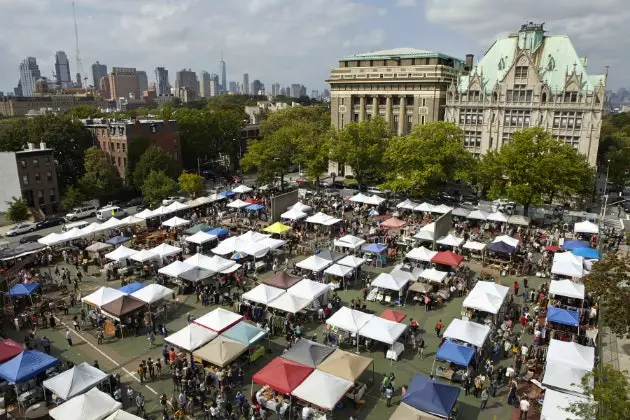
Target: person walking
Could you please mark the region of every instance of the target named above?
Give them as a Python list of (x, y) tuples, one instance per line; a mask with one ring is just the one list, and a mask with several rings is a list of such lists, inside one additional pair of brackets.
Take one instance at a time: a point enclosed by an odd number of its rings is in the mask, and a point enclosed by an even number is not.
[(530, 406), (530, 403), (528, 399), (524, 396), (520, 400), (520, 404), (519, 402), (520, 409), (519, 420), (526, 420)]
[(487, 389), (483, 389), (481, 393), (481, 403), (480, 407), (482, 411), (486, 406), (489, 398), (489, 393)]
[(44, 336), (41, 340), (41, 345), (43, 346), (45, 353), (50, 354), (51, 350), (51, 343), (47, 336)]
[(65, 336), (66, 339), (68, 343), (69, 348), (70, 347), (73, 345), (72, 340), (72, 339), (71, 333), (69, 327), (66, 327)]
[(394, 393), (393, 388), (390, 384), (385, 390), (386, 403), (387, 407), (391, 407), (391, 403), (393, 396)]
[(435, 328), (435, 330), (438, 338), (440, 338), (440, 334), (442, 329), (444, 326), (441, 319), (436, 323)]
[(151, 329), (148, 334), (148, 339), (150, 344), (150, 348), (153, 348), (155, 343), (155, 335), (153, 331)]
[(469, 374), (468, 373), (464, 382), (465, 394), (465, 396), (468, 396), (473, 385), (473, 379), (471, 375)]
[(420, 355), (420, 359), (423, 359), (423, 355), (425, 346), (425, 342), (423, 337), (420, 337), (417, 344), (418, 348), (418, 354)]
[(145, 401), (144, 397), (141, 392), (139, 392), (135, 399), (137, 409), (136, 414), (138, 417), (142, 412), (142, 416), (146, 415), (145, 414)]
[(514, 284), (514, 295), (516, 298), (519, 294), (519, 285), (518, 281), (515, 281)]

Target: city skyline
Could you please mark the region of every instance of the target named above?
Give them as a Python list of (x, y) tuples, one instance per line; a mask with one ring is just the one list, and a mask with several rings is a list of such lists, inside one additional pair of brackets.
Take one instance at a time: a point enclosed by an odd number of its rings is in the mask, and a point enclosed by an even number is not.
[[(300, 81), (311, 89), (323, 90), (328, 73), (339, 57), (350, 54), (399, 47), (412, 47), (442, 52), (461, 58), (468, 52), (480, 57), (494, 39), (526, 21), (544, 21), (549, 33), (570, 35), (580, 52), (589, 57), (589, 68), (599, 72), (610, 64), (609, 88), (614, 89), (630, 85), (630, 76), (624, 70), (630, 61), (621, 49), (623, 34), (630, 31), (624, 24), (627, 12), (621, 0), (612, 0), (594, 5), (583, 0), (561, 1), (551, 4), (538, 0), (531, 1), (522, 14), (514, 13), (497, 0), (479, 0), (473, 3), (465, 0), (396, 0), (386, 4), (372, 0), (323, 0), (314, 4), (306, 1), (270, 0), (240, 0), (216, 5), (196, 0), (184, 0), (176, 4), (165, 1), (138, 1), (135, 14), (129, 15), (129, 3), (118, 0), (102, 3), (91, 0), (76, 0), (77, 22), (84, 63), (104, 62), (111, 66), (133, 67), (147, 71), (151, 78), (156, 67), (163, 66), (173, 72), (180, 68), (218, 69), (222, 50), (227, 69), (226, 81), (241, 80), (244, 73), (270, 84), (278, 82), (285, 86)], [(36, 57), (43, 76), (52, 79), (56, 50), (66, 51), (72, 74), (76, 73), (75, 64), (71, 1), (39, 0), (33, 5), (15, 0), (0, 3), (0, 13), (10, 17), (0, 31), (11, 42), (0, 45), (0, 91), (12, 92), (19, 77), (19, 64), (27, 57)], [(41, 43), (55, 33), (55, 44)], [(291, 9), (292, 19), (277, 19)], [(163, 19), (170, 19), (168, 27), (158, 23)], [(13, 33), (28, 34), (14, 38)]]

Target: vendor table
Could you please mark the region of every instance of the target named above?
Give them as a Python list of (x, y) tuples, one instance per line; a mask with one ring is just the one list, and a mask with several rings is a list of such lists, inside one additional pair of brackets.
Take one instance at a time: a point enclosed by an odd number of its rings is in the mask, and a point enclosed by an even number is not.
[(388, 359), (395, 360), (397, 361), (399, 356), (403, 352), (405, 348), (403, 343), (398, 342), (394, 343), (394, 344), (391, 349), (387, 351), (386, 358)]

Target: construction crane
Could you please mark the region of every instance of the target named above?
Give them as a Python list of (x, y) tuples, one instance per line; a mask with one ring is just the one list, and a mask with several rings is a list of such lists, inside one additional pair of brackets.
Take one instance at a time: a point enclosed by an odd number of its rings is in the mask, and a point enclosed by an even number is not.
[[(81, 75), (86, 84), (87, 84), (87, 75), (84, 74), (81, 60), (80, 55), (79, 45), (79, 41), (76, 17), (75, 4), (74, 0), (72, 2), (73, 15), (75, 36), (75, 58), (77, 70), (77, 74)], [(77, 81), (82, 85), (78, 87), (84, 87), (80, 76)], [(87, 85), (85, 86), (87, 89)]]

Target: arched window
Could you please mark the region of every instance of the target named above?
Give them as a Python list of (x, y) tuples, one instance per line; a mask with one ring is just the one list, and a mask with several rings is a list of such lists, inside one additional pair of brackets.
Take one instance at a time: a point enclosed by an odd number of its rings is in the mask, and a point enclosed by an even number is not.
[(542, 93), (541, 101), (542, 103), (546, 103), (547, 99), (547, 93), (545, 92)]

